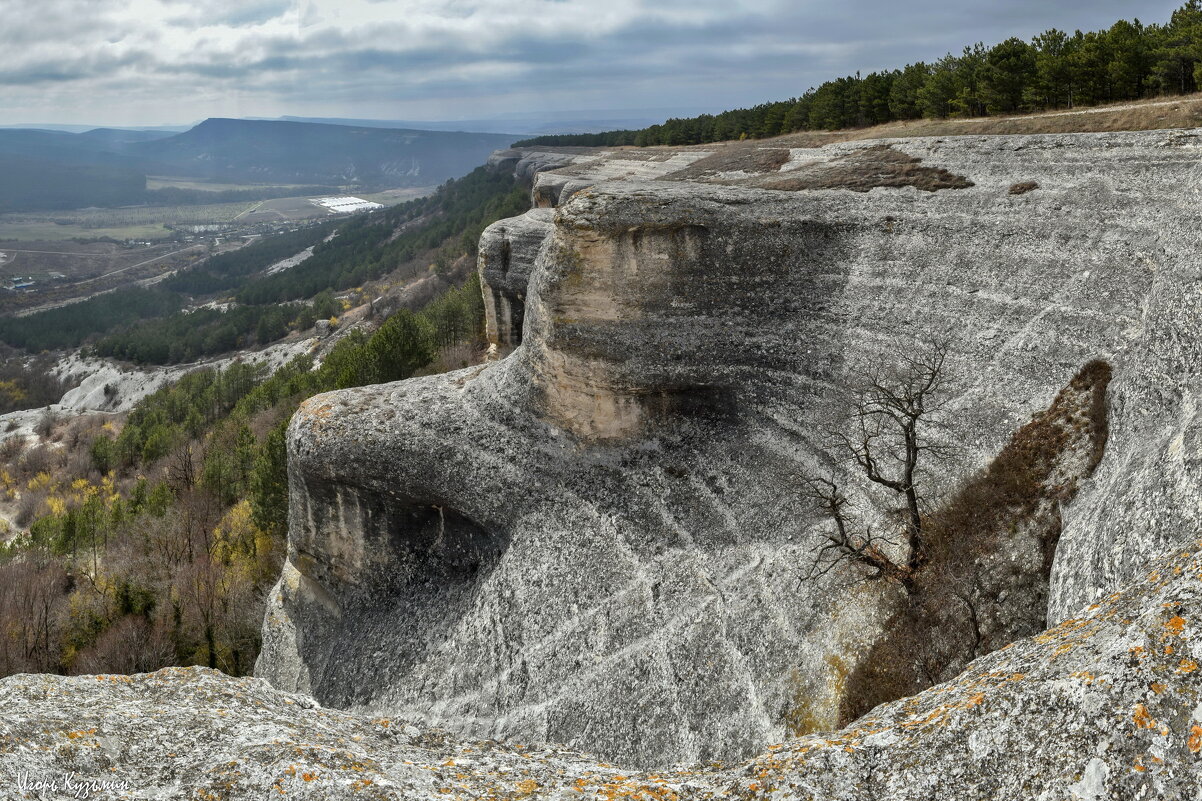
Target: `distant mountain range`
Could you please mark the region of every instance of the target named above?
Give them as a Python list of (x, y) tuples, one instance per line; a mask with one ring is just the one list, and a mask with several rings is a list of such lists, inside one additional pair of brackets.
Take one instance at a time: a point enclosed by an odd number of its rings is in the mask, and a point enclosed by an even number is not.
[[(652, 109), (620, 109), (513, 112), (472, 119), (438, 120), (408, 120), (288, 116), (243, 118), (256, 121), (279, 121), (376, 128), (392, 128), (416, 130), (511, 134), (524, 138), (535, 135), (571, 133), (592, 133), (620, 129), (641, 129), (673, 117), (692, 117), (713, 109), (687, 107)], [(48, 123), (42, 124), (0, 125), (0, 130), (17, 128), (82, 133), (97, 129), (162, 133), (164, 136), (189, 130), (198, 124), (145, 126), (105, 126), (74, 124)]]
[(185, 131), (100, 128), (79, 132), (37, 129), (0, 129), (0, 211), (58, 209), (154, 202), (153, 193), (146, 192), (146, 177), (152, 175), (229, 184), (345, 187), (361, 191), (440, 184), (482, 164), (493, 150), (506, 147), (516, 138), (509, 134), (437, 131), (285, 121), (209, 119)]
[(492, 151), (510, 145), (513, 135), (358, 127), (285, 121), (208, 119), (185, 133), (132, 144), (126, 149), (153, 164), (168, 165), (167, 173), (231, 183), (272, 183), (354, 185), (375, 188), (433, 185), (464, 174), (484, 162)]
[(385, 120), (283, 116), (278, 120), (365, 127), (474, 132), (501, 132), (522, 136), (575, 133), (589, 133), (620, 129), (639, 129), (660, 123), (672, 116), (694, 116), (701, 112), (696, 109), (667, 109), (659, 111), (635, 110), (573, 111), (553, 112), (527, 112), (508, 114), (490, 118), (429, 121), (407, 120)]

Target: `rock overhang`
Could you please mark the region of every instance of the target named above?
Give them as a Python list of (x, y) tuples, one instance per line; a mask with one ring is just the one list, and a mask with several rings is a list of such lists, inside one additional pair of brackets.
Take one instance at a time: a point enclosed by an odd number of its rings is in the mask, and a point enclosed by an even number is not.
[[(930, 192), (906, 188), (772, 190), (717, 175), (708, 179), (610, 180), (581, 154), (565, 178), (580, 184), (559, 206), (498, 227), (526, 282), (511, 281), (481, 244), (485, 291), (496, 288), (523, 329), (512, 356), (483, 368), (342, 394), (340, 423), (318, 439), (301, 413), (292, 430), (293, 538), (309, 555), (388, 540), (409, 506), (442, 507), (506, 538), (503, 554), (454, 595), (452, 617), (416, 616), (429, 635), (402, 675), (379, 659), (365, 672), (331, 667), (327, 657), (358, 631), (384, 632), (392, 615), (412, 614), (391, 601), (373, 613), (349, 584), (339, 602), (355, 623), (330, 624), (304, 593), (281, 587), (273, 612), (284, 628), (267, 629), (263, 674), (336, 703), (422, 714), (467, 731), (567, 740), (636, 762), (739, 754), (779, 732), (795, 671), (820, 711), (828, 702), (830, 656), (852, 659), (877, 633), (887, 596), (867, 594), (853, 612), (834, 615), (829, 587), (797, 588), (804, 551), (791, 481), (818, 455), (814, 434), (830, 424), (824, 404), (830, 388), (898, 338), (910, 343), (934, 329), (957, 334), (956, 366), (967, 378), (954, 404), (966, 417), (962, 437), (975, 460), (983, 459), (1087, 361), (1100, 356), (1116, 364), (1111, 455), (1069, 509), (1054, 577), (1053, 622), (1120, 583), (1192, 521), (1197, 482), (1187, 457), (1163, 462), (1176, 440), (1190, 441), (1197, 268), (1187, 222), (1197, 216), (1195, 140), (1175, 131), (1140, 134), (892, 141), (891, 148), (971, 180), (974, 186)], [(702, 654), (718, 667), (708, 686), (722, 690), (714, 704), (702, 698), (689, 661)], [(835, 146), (820, 159), (792, 150), (782, 170), (806, 156), (826, 164), (877, 143)], [(641, 712), (648, 699), (692, 722), (667, 722)], [(343, 698), (335, 686), (349, 675), (367, 695)], [(454, 671), (478, 677), (471, 692), (444, 677)], [(1037, 181), (1040, 189), (1011, 196), (1018, 181)], [(1114, 532), (1108, 552), (1094, 545), (1102, 529)], [(1134, 510), (1130, 524), (1116, 519), (1116, 503)], [(411, 648), (409, 640), (384, 640), (384, 651)]]

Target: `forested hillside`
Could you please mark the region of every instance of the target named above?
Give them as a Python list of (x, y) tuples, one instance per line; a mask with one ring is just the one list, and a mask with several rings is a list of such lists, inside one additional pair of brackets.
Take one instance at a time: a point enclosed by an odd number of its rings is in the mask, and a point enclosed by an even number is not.
[(29, 534), (0, 549), (0, 616), (9, 628), (0, 640), (0, 676), (16, 672), (137, 672), (174, 664), (204, 664), (237, 675), (250, 673), (257, 653), (264, 592), (276, 578), (283, 553), (287, 506), (284, 430), (298, 403), (317, 392), (405, 378), (430, 364), (440, 352), (462, 343), (478, 347), (484, 322), (479, 286), (473, 279), (461, 289), (452, 289), (417, 315), (404, 310), (388, 318), (373, 334), (355, 333), (343, 339), (315, 366), (312, 357), (299, 358), (269, 377), (261, 368), (237, 363), (223, 371), (201, 370), (144, 399), (121, 424), (103, 416), (58, 420), (49, 414), (43, 423), (47, 442), (24, 449), (20, 439), (9, 439), (0, 453), (0, 491), (20, 500), (16, 524), (29, 526)]
[[(0, 642), (0, 672), (135, 672), (175, 664), (205, 664), (236, 675), (250, 673), (257, 653), (265, 592), (279, 574), (288, 507), (284, 431), (297, 404), (314, 394), (463, 366), (483, 353), (483, 307), (479, 284), (474, 277), (415, 312), (403, 309), (385, 318), (369, 309), (361, 322), (319, 352), (297, 358), (276, 371), (237, 362), (223, 370), (201, 369), (140, 401), (127, 415), (42, 416), (34, 441), (11, 435), (0, 444), (0, 502), (18, 531), (1, 536), (0, 616), (9, 628)], [(510, 175), (480, 169), (426, 197), (337, 224), (302, 229), (222, 254), (151, 289), (127, 289), (23, 318), (0, 321), (0, 339), (32, 351), (89, 343), (95, 353), (139, 362), (168, 363), (265, 343), (344, 311), (334, 293), (384, 275), (402, 285), (420, 275), (470, 263), (482, 227), (527, 209), (529, 192)], [(284, 271), (268, 275), (263, 268), (311, 247), (314, 257)], [(224, 304), (177, 312), (199, 298), (225, 298)]]
[[(19, 318), (0, 318), (0, 341), (33, 353), (92, 344), (97, 354), (144, 364), (180, 363), (276, 341), (292, 331), (302, 331), (340, 311), (329, 293), (350, 289), (401, 269), (400, 279), (411, 279), (432, 263), (439, 270), (474, 249), (482, 229), (495, 220), (522, 213), (528, 205), (527, 191), (510, 175), (480, 168), (460, 179), (448, 182), (431, 195), (338, 223), (327, 223), (264, 239), (232, 252), (213, 256), (197, 267), (179, 273), (151, 289), (131, 288), (100, 295), (81, 302)], [(267, 267), (312, 246), (313, 256), (288, 270), (265, 275)], [(186, 306), (209, 299), (230, 301), (224, 307), (184, 311)]]
[(1164, 25), (1121, 20), (1106, 30), (1068, 33), (1053, 28), (1027, 41), (1014, 37), (989, 47), (980, 42), (932, 62), (919, 62), (894, 70), (837, 78), (792, 99), (692, 118), (674, 119), (640, 130), (623, 130), (594, 134), (544, 136), (523, 140), (516, 145), (640, 146), (696, 144), (744, 138), (760, 138), (807, 130), (835, 130), (923, 118), (971, 117), (1071, 108), (1198, 91), (1202, 86), (1202, 0), (1188, 0)]

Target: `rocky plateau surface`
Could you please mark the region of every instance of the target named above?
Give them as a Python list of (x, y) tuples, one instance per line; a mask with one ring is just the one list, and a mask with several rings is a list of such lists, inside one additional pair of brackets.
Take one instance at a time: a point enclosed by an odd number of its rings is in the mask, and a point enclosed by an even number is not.
[(467, 739), (393, 718), (364, 716), (323, 708), (308, 697), (276, 690), (262, 679), (235, 679), (205, 668), (174, 668), (133, 676), (18, 675), (0, 681), (0, 799), (118, 798), (232, 800), (256, 798), (439, 800), (443, 799), (680, 800), (899, 801), (926, 799), (1197, 799), (1202, 745), (1202, 687), (1197, 668), (1202, 656), (1202, 562), (1194, 544), (1153, 561), (1136, 581), (1045, 632), (978, 660), (958, 679), (879, 708), (846, 729), (770, 744), (759, 757), (731, 766), (714, 763), (649, 772), (632, 771), (557, 747)]

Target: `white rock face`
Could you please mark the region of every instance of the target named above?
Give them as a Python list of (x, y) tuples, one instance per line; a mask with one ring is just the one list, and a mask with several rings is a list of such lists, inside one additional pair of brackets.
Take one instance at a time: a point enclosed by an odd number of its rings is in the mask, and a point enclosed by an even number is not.
[(488, 289), (483, 293), (486, 312), (487, 335), (489, 343), (508, 350), (520, 344), (522, 336), (524, 312), (528, 284), (539, 250), (552, 229), (553, 209), (535, 208), (520, 217), (500, 221), (489, 226), (482, 234), (479, 245), (478, 268), (482, 283)]
[[(786, 722), (801, 706), (817, 722), (833, 722), (844, 679), (877, 638), (897, 598), (883, 585), (855, 585), (848, 574), (807, 583), (813, 544), (796, 476), (814, 468), (833, 390), (898, 343), (904, 348), (935, 332), (953, 335), (957, 439), (968, 451), (957, 473), (985, 462), (1091, 358), (1111, 362), (1110, 442), (1099, 470), (1067, 508), (1052, 577), (1051, 623), (1059, 622), (1143, 572), (1150, 554), (1192, 538), (1198, 527), (1202, 277), (1195, 222), (1202, 208), (1198, 132), (895, 140), (888, 151), (922, 159), (920, 171), (895, 159), (890, 188), (790, 192), (761, 188), (784, 179), (830, 185), (834, 169), (864, 189), (867, 141), (728, 164), (696, 161), (674, 180), (605, 182), (617, 168), (583, 160), (545, 180), (590, 183), (559, 208), (528, 280), (521, 344), (510, 357), (484, 368), (321, 396), (304, 405), (290, 432), (291, 513), (289, 566), (272, 599), (257, 673), (283, 689), (312, 693), (324, 704), (423, 719), (469, 735), (563, 743), (635, 765), (738, 758), (786, 736)], [(923, 180), (938, 172), (972, 182), (968, 188), (921, 191)], [(1080, 772), (1094, 755), (1082, 748), (1071, 753)], [(1013, 196), (1009, 186), (1027, 180), (1040, 188)], [(503, 313), (493, 305), (491, 326), (501, 332)], [(978, 731), (973, 748), (993, 749)]]
[(94, 357), (86, 358), (74, 352), (58, 361), (52, 369), (58, 377), (78, 385), (64, 394), (58, 403), (42, 408), (22, 410), (0, 415), (0, 442), (13, 437), (37, 439), (37, 424), (48, 413), (62, 417), (100, 413), (117, 414), (130, 411), (143, 398), (173, 383), (189, 372), (201, 369), (224, 369), (236, 361), (264, 365), (268, 374), (297, 356), (316, 351), (322, 344), (319, 338), (280, 341), (261, 350), (229, 357), (181, 365), (138, 367), (124, 366), (108, 360)]

